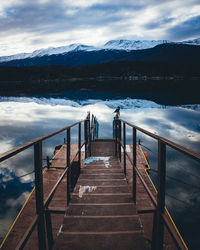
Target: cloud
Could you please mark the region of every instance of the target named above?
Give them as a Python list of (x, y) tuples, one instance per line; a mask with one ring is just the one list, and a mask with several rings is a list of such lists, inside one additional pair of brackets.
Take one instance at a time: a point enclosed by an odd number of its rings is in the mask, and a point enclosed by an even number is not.
[(169, 29), (167, 32), (170, 38), (175, 40), (186, 39), (197, 37), (200, 37), (200, 15), (198, 15), (178, 24), (175, 26)]
[(106, 42), (111, 39), (121, 38), (136, 39), (168, 39), (168, 37), (176, 39), (182, 39), (182, 37), (199, 36), (197, 23), (193, 28), (187, 21), (197, 16), (200, 10), (200, 5), (197, 0), (190, 0), (184, 3), (180, 0), (166, 0), (162, 1), (154, 0), (140, 0), (136, 2), (129, 0), (117, 0), (112, 2), (107, 0), (75, 0), (62, 0), (58, 1), (54, 0), (37, 0), (33, 1), (19, 0), (8, 0), (0, 3), (0, 41), (1, 55), (17, 53), (22, 52), (31, 52), (34, 50), (51, 46), (61, 46), (76, 42), (87, 43), (93, 45), (99, 45)]
[(162, 19), (150, 22), (144, 25), (145, 28), (150, 29), (155, 29), (160, 28), (166, 24), (168, 24), (175, 20), (175, 18), (164, 18)]

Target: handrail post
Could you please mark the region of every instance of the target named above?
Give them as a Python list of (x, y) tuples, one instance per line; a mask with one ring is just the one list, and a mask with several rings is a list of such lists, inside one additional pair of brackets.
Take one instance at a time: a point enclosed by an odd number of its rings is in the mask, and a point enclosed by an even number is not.
[(123, 156), (124, 159), (124, 174), (126, 177), (126, 125), (124, 121), (123, 126), (123, 136), (124, 150), (124, 155), (123, 153), (124, 157)]
[(118, 118), (116, 117), (114, 118), (114, 122), (115, 136), (115, 156), (117, 157), (118, 156), (117, 151), (119, 150), (117, 150), (118, 136)]
[(79, 152), (78, 156), (78, 160), (79, 164), (78, 162), (79, 166), (79, 175), (80, 175), (81, 161), (81, 123), (80, 121), (78, 128), (78, 148)]
[(118, 138), (119, 142), (118, 147), (118, 154), (120, 162), (121, 162), (121, 122), (122, 121), (118, 120)]
[(67, 175), (67, 207), (69, 204), (70, 200), (71, 184), (71, 172), (70, 157), (70, 145), (71, 147), (70, 143), (71, 145), (70, 138), (70, 128), (68, 128), (67, 131), (67, 146), (66, 165), (67, 165), (66, 167), (68, 168)]
[(94, 141), (94, 116), (92, 113), (91, 126), (91, 141)]
[(85, 144), (85, 160), (88, 156), (88, 125), (87, 118), (84, 122), (84, 130)]
[(90, 121), (90, 117), (89, 115), (88, 124), (88, 146), (89, 156), (91, 156), (91, 130)]
[(166, 144), (159, 140), (158, 141), (158, 185), (157, 204), (156, 219), (156, 223), (155, 227), (156, 231), (155, 240), (156, 238), (155, 245), (155, 249), (160, 250), (164, 249), (163, 248), (164, 232), (164, 223), (162, 217), (163, 212), (164, 214), (165, 202), (165, 186), (166, 166)]
[(133, 127), (133, 182), (132, 186), (133, 200), (136, 205), (136, 168), (135, 170), (137, 162), (136, 153), (136, 128)]
[(36, 212), (38, 216), (38, 221), (37, 225), (38, 231), (37, 229), (38, 235), (38, 246), (39, 250), (43, 250), (46, 249), (46, 245), (45, 228), (44, 206), (43, 201), (43, 185), (42, 166), (42, 141), (38, 141), (34, 146), (34, 160), (35, 180), (35, 185), (36, 205)]
[(48, 250), (52, 250), (53, 244), (53, 235), (52, 228), (51, 215), (48, 209), (47, 208), (45, 212), (46, 226), (47, 234), (48, 246)]

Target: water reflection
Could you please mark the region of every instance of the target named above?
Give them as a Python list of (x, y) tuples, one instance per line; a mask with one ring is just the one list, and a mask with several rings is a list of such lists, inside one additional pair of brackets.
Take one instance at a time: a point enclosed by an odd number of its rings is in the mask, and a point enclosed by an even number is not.
[[(50, 99), (44, 98), (40, 99), (34, 98), (3, 98), (0, 103), (0, 114), (1, 118), (0, 125), (0, 152), (4, 152), (12, 148), (35, 138), (52, 132), (86, 117), (87, 111), (91, 112), (98, 118), (100, 125), (99, 131), (102, 138), (108, 138), (112, 137), (112, 127), (113, 111), (119, 104), (121, 107), (121, 115), (122, 119), (127, 120), (154, 133), (167, 138), (200, 153), (200, 110), (199, 105), (186, 107), (166, 107), (147, 101), (129, 99), (113, 100), (78, 100)], [(171, 149), (167, 148), (167, 171), (166, 190), (167, 194), (166, 199), (167, 206), (185, 239), (191, 248), (196, 248), (198, 238), (194, 232), (193, 236), (188, 229), (190, 224), (194, 229), (200, 222), (198, 211), (200, 207), (199, 185), (200, 167), (196, 162)], [(27, 175), (23, 178), (15, 178), (30, 173), (33, 169), (33, 148), (31, 148), (6, 161), (0, 165), (0, 180), (1, 184), (0, 189), (1, 193), (0, 224), (1, 237), (4, 236), (15, 217), (21, 206), (32, 189), (34, 184), (34, 174)], [(148, 152), (152, 169), (150, 174), (156, 186), (157, 179), (157, 141), (139, 132), (137, 132), (138, 137), (141, 141), (143, 149)], [(43, 144), (43, 159), (47, 156), (52, 156), (55, 146), (63, 143), (67, 134), (63, 133), (47, 140)], [(132, 130), (127, 127), (127, 143), (132, 143)], [(71, 130), (72, 142), (77, 142), (77, 128)], [(192, 212), (193, 210), (193, 217), (182, 220)]]

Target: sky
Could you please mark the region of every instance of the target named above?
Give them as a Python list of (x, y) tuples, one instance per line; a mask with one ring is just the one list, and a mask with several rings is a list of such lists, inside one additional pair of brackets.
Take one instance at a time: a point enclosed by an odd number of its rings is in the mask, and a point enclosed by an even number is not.
[(32, 52), (38, 49), (52, 47), (65, 46), (74, 43), (80, 43), (90, 45), (98, 46), (102, 45), (108, 41), (114, 39), (149, 40), (156, 40), (161, 39), (175, 41), (180, 41), (198, 38), (200, 37), (200, 0), (115, 0), (36, 0), (32, 1), (26, 0), (0, 0), (0, 56), (3, 56), (25, 52)]

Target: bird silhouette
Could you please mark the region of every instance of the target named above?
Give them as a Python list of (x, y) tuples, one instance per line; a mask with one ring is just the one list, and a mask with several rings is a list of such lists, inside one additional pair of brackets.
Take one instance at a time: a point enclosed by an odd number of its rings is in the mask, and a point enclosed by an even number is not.
[(120, 114), (120, 106), (116, 107), (118, 108), (112, 113), (116, 113), (117, 116), (121, 115)]

